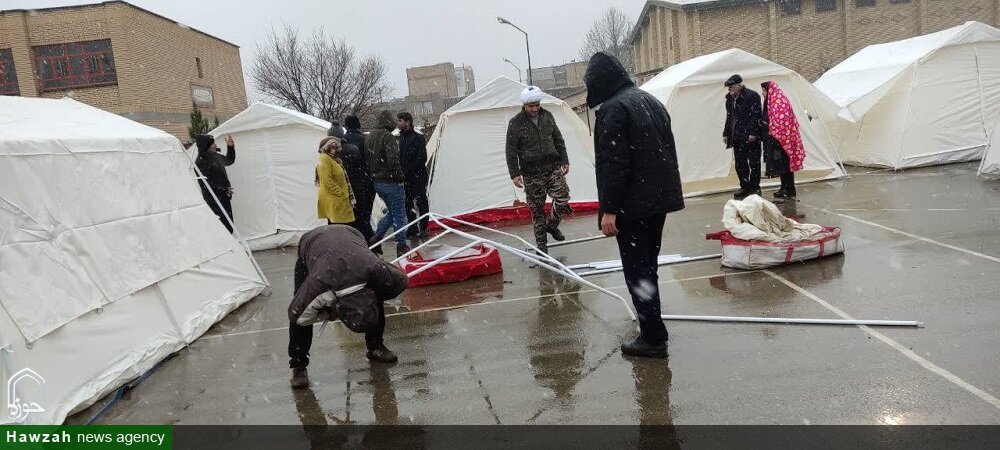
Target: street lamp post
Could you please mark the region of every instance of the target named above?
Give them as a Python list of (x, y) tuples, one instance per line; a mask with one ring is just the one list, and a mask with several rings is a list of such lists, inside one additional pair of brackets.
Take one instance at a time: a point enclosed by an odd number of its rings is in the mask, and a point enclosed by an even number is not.
[(527, 75), (528, 77), (528, 84), (532, 85), (531, 63), (530, 50), (530, 43), (528, 39), (528, 33), (523, 30), (504, 18), (498, 16), (497, 19), (500, 24), (504, 24), (509, 25), (521, 32), (525, 35), (527, 53), (528, 67)]
[(507, 58), (502, 59), (507, 63), (514, 67), (518, 72), (519, 79), (519, 83), (523, 83), (523, 80), (521, 76), (521, 69), (511, 61)]

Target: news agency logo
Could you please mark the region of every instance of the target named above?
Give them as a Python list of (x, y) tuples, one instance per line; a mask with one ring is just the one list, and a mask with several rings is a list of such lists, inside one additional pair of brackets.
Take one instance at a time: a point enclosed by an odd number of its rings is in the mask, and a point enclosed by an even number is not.
[(18, 395), (19, 389), (22, 394), (25, 393), (25, 387), (32, 383), (36, 384), (39, 388), (44, 386), (46, 382), (39, 374), (29, 368), (24, 368), (16, 373), (7, 380), (7, 412), (10, 419), (16, 423), (21, 423), (25, 421), (31, 413), (40, 413), (45, 412), (45, 409), (35, 402), (30, 401), (30, 399), (23, 399)]

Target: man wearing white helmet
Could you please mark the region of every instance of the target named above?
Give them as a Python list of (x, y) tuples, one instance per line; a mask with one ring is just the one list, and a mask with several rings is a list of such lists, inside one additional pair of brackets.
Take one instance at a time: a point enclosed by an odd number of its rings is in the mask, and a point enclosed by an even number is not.
[[(527, 203), (531, 211), (537, 248), (547, 253), (547, 235), (551, 234), (556, 241), (563, 241), (565, 237), (558, 228), (562, 215), (571, 213), (569, 190), (565, 177), (569, 170), (569, 164), (565, 142), (552, 114), (540, 106), (545, 94), (538, 87), (530, 86), (521, 93), (520, 100), (523, 105), (522, 111), (509, 121), (506, 142), (506, 156), (509, 173), (514, 184), (519, 188), (524, 188)], [(552, 206), (547, 216), (545, 212), (546, 197), (552, 197)]]

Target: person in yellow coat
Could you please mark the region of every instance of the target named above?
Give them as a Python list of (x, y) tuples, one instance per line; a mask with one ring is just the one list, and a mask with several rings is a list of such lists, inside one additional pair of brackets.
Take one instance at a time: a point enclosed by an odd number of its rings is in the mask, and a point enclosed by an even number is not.
[(342, 146), (340, 139), (335, 137), (327, 137), (320, 141), (318, 163), (316, 169), (316, 183), (318, 187), (318, 218), (327, 220), (329, 224), (336, 224), (355, 225), (355, 216), (353, 210), (354, 201), (347, 175), (340, 157)]

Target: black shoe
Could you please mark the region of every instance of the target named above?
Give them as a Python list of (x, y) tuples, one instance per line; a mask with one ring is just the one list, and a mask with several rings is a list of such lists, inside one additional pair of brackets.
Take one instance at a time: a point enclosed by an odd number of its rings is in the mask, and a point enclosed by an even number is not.
[(548, 248), (547, 243), (541, 243), (536, 245), (536, 246), (538, 250), (541, 254), (548, 254)]
[(410, 252), (411, 248), (406, 244), (397, 244), (397, 257), (401, 257), (402, 256), (408, 252)]
[(383, 344), (376, 349), (367, 351), (366, 356), (367, 359), (374, 362), (389, 363), (394, 363), (398, 361), (398, 357), (395, 353), (388, 349)]
[(412, 227), (411, 228), (407, 230), (406, 235), (409, 239), (417, 239), (419, 235), (419, 231)]
[(743, 200), (749, 195), (747, 191), (740, 189), (742, 190), (737, 191), (733, 196), (735, 200)]
[(757, 189), (750, 194), (753, 195), (762, 196), (762, 192), (759, 188)]
[(781, 198), (787, 198), (788, 196), (787, 192), (783, 189), (779, 189), (778, 191), (774, 193), (773, 197), (776, 199)]
[(309, 385), (308, 373), (306, 367), (296, 367), (298, 368), (293, 368), (292, 377), (290, 381), (291, 387), (293, 389), (300, 389), (308, 387)]
[(642, 337), (638, 337), (632, 342), (621, 345), (621, 351), (623, 355), (639, 357), (660, 358), (664, 358), (668, 357), (667, 346), (665, 342), (657, 345), (649, 345)]
[[(383, 251), (381, 245), (378, 245), (372, 249), (373, 252), (378, 255), (383, 255)], [(373, 237), (368, 243), (370, 247), (383, 239), (378, 237)]]
[(549, 227), (548, 229), (548, 233), (551, 234), (554, 239), (555, 240), (559, 242), (565, 241), (565, 237), (563, 233), (557, 228), (559, 227)]

